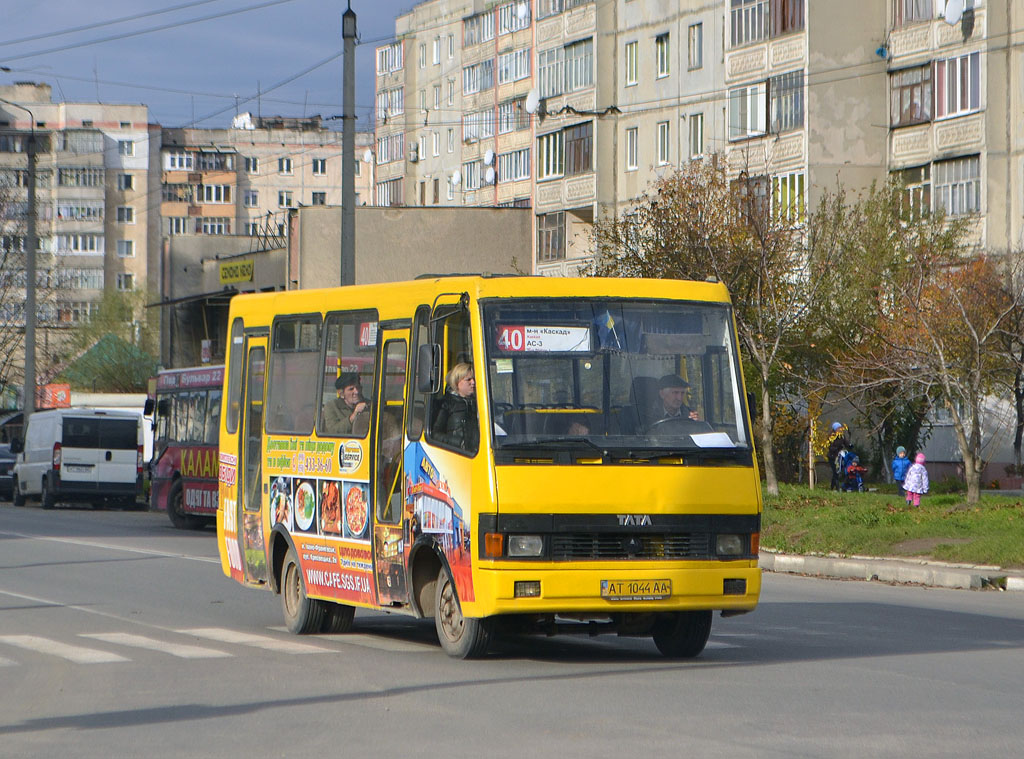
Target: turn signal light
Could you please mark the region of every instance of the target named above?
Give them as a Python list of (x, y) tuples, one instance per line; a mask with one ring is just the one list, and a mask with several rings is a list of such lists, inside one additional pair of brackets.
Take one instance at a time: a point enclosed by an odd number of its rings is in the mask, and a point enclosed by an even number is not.
[(501, 533), (485, 533), (484, 538), (484, 558), (501, 558), (503, 554), (504, 535)]

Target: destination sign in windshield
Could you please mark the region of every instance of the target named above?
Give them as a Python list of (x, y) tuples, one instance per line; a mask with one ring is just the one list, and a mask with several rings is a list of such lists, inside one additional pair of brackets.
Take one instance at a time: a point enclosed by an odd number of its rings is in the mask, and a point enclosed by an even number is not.
[(497, 325), (497, 346), (501, 351), (514, 353), (525, 352), (559, 353), (578, 352), (591, 352), (591, 329), (587, 326), (502, 325)]

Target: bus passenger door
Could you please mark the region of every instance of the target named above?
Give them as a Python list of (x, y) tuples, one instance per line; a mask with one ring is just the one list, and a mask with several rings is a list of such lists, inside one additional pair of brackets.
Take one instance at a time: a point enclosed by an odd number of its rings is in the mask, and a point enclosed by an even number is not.
[(264, 583), (267, 579), (267, 565), (261, 511), (262, 499), (262, 456), (265, 377), (267, 336), (247, 337), (245, 349), (244, 396), (239, 434), (239, 458), (240, 466), (239, 489), (237, 504), (238, 510), (239, 540), (246, 583)]
[(402, 525), (405, 497), (403, 456), (405, 444), (404, 424), (406, 397), (407, 331), (382, 332), (378, 339), (383, 347), (378, 367), (379, 377), (376, 386), (378, 395), (374, 405), (375, 413), (372, 505), (374, 513), (374, 563), (378, 594), (381, 606), (405, 606), (409, 600), (408, 582), (405, 575)]

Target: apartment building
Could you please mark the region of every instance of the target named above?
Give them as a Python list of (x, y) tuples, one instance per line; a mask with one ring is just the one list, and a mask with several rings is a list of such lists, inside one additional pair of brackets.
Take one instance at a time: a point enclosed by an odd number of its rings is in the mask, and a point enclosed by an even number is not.
[[(24, 214), (16, 213), (23, 203), (27, 207), (27, 139), (33, 135), (37, 148), (37, 252), (39, 323), (43, 330), (75, 324), (95, 313), (104, 290), (132, 291), (144, 285), (149, 271), (154, 269), (159, 213), (159, 187), (150, 169), (159, 154), (160, 130), (150, 124), (146, 105), (53, 102), (50, 85), (31, 83), (0, 86), (0, 172), (16, 204), (15, 213), (7, 213), (0, 243), (5, 251), (24, 251)], [(24, 304), (7, 302), (3, 308), (19, 310)], [(5, 315), (23, 321), (24, 313)], [(44, 333), (40, 346), (50, 340)]]

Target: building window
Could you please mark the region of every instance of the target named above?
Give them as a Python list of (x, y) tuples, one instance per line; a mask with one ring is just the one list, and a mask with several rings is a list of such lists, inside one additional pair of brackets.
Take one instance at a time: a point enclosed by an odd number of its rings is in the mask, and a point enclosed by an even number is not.
[(440, 182), (439, 178), (434, 177), (432, 181), (432, 188), (433, 204), (438, 206), (440, 199)]
[(771, 124), (771, 132), (776, 133), (802, 128), (804, 121), (804, 74), (802, 70), (774, 76), (769, 81)]
[(440, 152), (440, 133), (435, 130), (432, 134), (432, 155), (435, 157), (439, 156)]
[(688, 69), (692, 70), (702, 68), (703, 62), (703, 27), (702, 22), (688, 26)]
[(699, 158), (703, 156), (704, 138), (704, 121), (702, 113), (696, 113), (689, 116), (688, 137), (689, 154), (691, 159)]
[(728, 108), (729, 118), (729, 140), (736, 140), (765, 133), (765, 82), (760, 82), (748, 86), (736, 88), (730, 91)]
[(771, 35), (773, 38), (786, 34), (802, 30), (804, 26), (804, 0), (770, 0)]
[(497, 157), (497, 181), (514, 181), (530, 179), (530, 151), (528, 147), (512, 152), (501, 154)]
[(135, 154), (135, 144), (133, 140), (118, 140), (118, 148), (120, 156), (133, 157)]
[(246, 190), (244, 194), (244, 206), (250, 208), (257, 207), (259, 202), (259, 194), (258, 190)]
[(894, 72), (890, 77), (891, 105), (891, 126), (901, 126), (926, 122), (931, 120), (932, 112), (932, 99), (931, 64)]
[(419, 68), (424, 68), (426, 64), (426, 48), (425, 43), (420, 43), (418, 50), (419, 51), (418, 60)]
[(293, 162), (291, 158), (278, 158), (278, 172), (281, 174), (293, 174)]
[(731, 37), (730, 35), (731, 47), (735, 47), (762, 40), (768, 36), (768, 0), (730, 0), (731, 10), (730, 15)]
[(486, 11), (465, 20), (463, 29), (464, 33), (464, 46), (473, 45), (482, 42), (488, 41), (494, 38), (494, 15), (493, 11)]
[(188, 217), (167, 217), (167, 234), (170, 236), (189, 234)]
[(182, 170), (192, 170), (194, 167), (194, 156), (192, 153), (178, 152), (164, 154), (164, 169), (169, 171)]
[(537, 154), (538, 158), (538, 180), (542, 180), (560, 177), (564, 174), (564, 150), (563, 133), (559, 131), (538, 138)]
[(485, 90), (493, 88), (494, 82), (494, 63), (493, 59), (489, 59), (470, 66), (463, 67), (463, 90), (464, 94), (473, 94)]
[(931, 20), (934, 8), (933, 0), (892, 0), (893, 14), (893, 27), (897, 28), (914, 23)]
[(404, 113), (404, 87), (399, 87), (386, 90), (382, 90), (377, 93), (377, 120), (385, 124), (388, 117)]
[(515, 32), (530, 27), (530, 9), (529, 2), (520, 2), (520, 0), (514, 1), (498, 7), (498, 33), (503, 34)]
[(792, 224), (803, 223), (805, 211), (804, 191), (805, 177), (801, 171), (773, 177), (772, 182), (772, 207), (778, 220)]
[(394, 72), (403, 68), (403, 51), (402, 42), (396, 42), (391, 44), (377, 48), (376, 51), (377, 56), (376, 71), (377, 75), (382, 75)]
[(118, 240), (116, 244), (117, 248), (117, 255), (123, 258), (130, 257), (134, 257), (135, 253), (134, 241), (130, 240)]
[(638, 84), (638, 41), (630, 42), (625, 45), (625, 86), (633, 86)]
[(942, 208), (948, 216), (959, 216), (981, 212), (980, 156), (969, 156), (950, 160), (934, 162), (934, 193), (936, 208)]
[(565, 46), (565, 59), (566, 92), (572, 92), (592, 86), (593, 82), (593, 39), (589, 38)]
[(243, 228), (244, 230), (243, 234), (247, 236), (258, 236), (260, 233), (260, 222), (246, 222)]
[(102, 235), (88, 234), (69, 234), (67, 235), (57, 235), (56, 240), (56, 252), (60, 254), (83, 255), (103, 255), (105, 247), (105, 239)]
[(539, 19), (562, 12), (563, 8), (563, 0), (537, 0), (536, 11), (536, 18)]
[(463, 186), (466, 191), (471, 191), (479, 189), (480, 185), (480, 169), (481, 165), (480, 161), (465, 162), (462, 167), (463, 181)]
[(312, 194), (312, 198), (311, 205), (316, 206), (322, 206), (326, 204), (326, 192), (322, 192), (314, 191)]
[(446, 186), (447, 190), (446, 195), (448, 201), (454, 201), (454, 186), (450, 178), (446, 182)]
[(116, 286), (118, 291), (130, 291), (134, 289), (134, 274), (130, 273), (117, 273)]
[(538, 241), (537, 250), (538, 262), (544, 262), (564, 260), (566, 251), (565, 218), (564, 212), (556, 212), (537, 216)]
[(401, 206), (403, 202), (402, 189), (402, 179), (398, 178), (377, 183), (376, 188), (376, 198), (378, 206)]
[(447, 37), (448, 59), (451, 60), (454, 56), (455, 49), (454, 38), (454, 34), (449, 33)]
[(327, 174), (326, 161), (328, 159), (322, 158), (312, 158), (312, 172), (314, 176), (324, 176)]
[(626, 128), (626, 171), (635, 170), (638, 168), (638, 127)]
[(201, 230), (203, 234), (212, 235), (223, 235), (230, 234), (230, 219), (223, 217), (202, 217), (201, 222)]
[(278, 196), (278, 203), (279, 207), (286, 208), (292, 207), (292, 191), (279, 191)]
[(441, 40), (439, 37), (433, 40), (432, 49), (432, 63), (436, 65), (440, 64), (441, 60)]
[(500, 103), (498, 107), (498, 134), (505, 134), (513, 131), (530, 128), (530, 115), (524, 108), (525, 99), (520, 98), (515, 100)]
[(549, 97), (561, 94), (563, 90), (563, 47), (558, 47), (554, 49), (538, 52), (538, 73), (540, 97)]
[(441, 106), (441, 85), (436, 83), (433, 87), (433, 107), (435, 110), (439, 110)]
[(498, 56), (498, 80), (499, 84), (522, 80), (530, 76), (530, 48), (524, 48), (506, 53)]
[(258, 174), (259, 170), (259, 161), (258, 157), (245, 157), (244, 161), (245, 171), (249, 174)]
[(205, 203), (227, 203), (231, 202), (231, 185), (202, 185), (201, 201)]
[(571, 176), (592, 171), (592, 121), (564, 129), (565, 158), (565, 176)]
[(657, 161), (659, 165), (664, 165), (670, 163), (670, 126), (668, 121), (664, 121), (657, 124)]
[(127, 224), (134, 224), (135, 222), (134, 207), (120, 206), (116, 210), (116, 218), (118, 223)]
[(657, 69), (657, 77), (661, 78), (669, 75), (670, 71), (670, 38), (668, 33), (657, 35), (655, 42)]
[(125, 191), (134, 189), (134, 185), (133, 176), (129, 174), (118, 174), (117, 184), (118, 190)]
[(447, 152), (450, 153), (454, 152), (454, 128), (448, 128), (447, 133)]
[(960, 115), (978, 110), (980, 106), (980, 54), (976, 52), (965, 55), (935, 62), (936, 117), (940, 118)]
[(492, 109), (488, 109), (463, 115), (463, 140), (466, 142), (473, 142), (490, 137), (494, 136), (494, 114)]
[(449, 79), (447, 83), (447, 99), (446, 101), (448, 106), (452, 106), (454, 103), (454, 96), (455, 84), (454, 80)]
[(931, 208), (931, 194), (930, 165), (925, 165), (906, 169), (896, 172), (902, 184), (901, 206), (903, 211), (912, 218), (918, 218), (930, 212)]
[(404, 144), (404, 133), (398, 133), (378, 138), (377, 143), (376, 161), (379, 166), (394, 161), (404, 159), (405, 155)]

